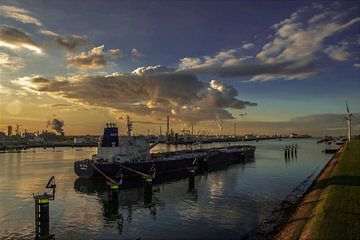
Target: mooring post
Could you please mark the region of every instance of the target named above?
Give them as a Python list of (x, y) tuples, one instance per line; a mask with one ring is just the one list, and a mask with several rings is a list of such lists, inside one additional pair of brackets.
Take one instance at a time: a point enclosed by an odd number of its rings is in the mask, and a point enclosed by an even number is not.
[(113, 183), (108, 183), (109, 186), (108, 195), (109, 202), (117, 202), (118, 200), (119, 188), (119, 184)]
[(191, 192), (195, 189), (195, 169), (196, 168), (192, 167), (188, 169), (188, 191)]
[(53, 237), (53, 235), (50, 235), (49, 230), (49, 201), (55, 199), (55, 190), (56, 186), (55, 181), (55, 176), (51, 177), (46, 186), (46, 188), (48, 188), (52, 189), (52, 193), (51, 194), (44, 192), (44, 194), (40, 195), (33, 195), (35, 202), (35, 234), (36, 234), (35, 238), (38, 239), (49, 239)]
[(201, 170), (204, 171), (208, 171), (208, 158), (206, 155), (201, 162)]
[(151, 176), (148, 176), (144, 178), (144, 199), (146, 203), (147, 203), (151, 202), (152, 198), (152, 196), (153, 188), (152, 190), (153, 185), (153, 183), (152, 185), (153, 180)]
[(35, 226), (36, 238), (41, 239), (50, 237), (49, 230), (49, 196), (47, 195), (36, 195), (38, 196), (34, 196), (35, 202)]

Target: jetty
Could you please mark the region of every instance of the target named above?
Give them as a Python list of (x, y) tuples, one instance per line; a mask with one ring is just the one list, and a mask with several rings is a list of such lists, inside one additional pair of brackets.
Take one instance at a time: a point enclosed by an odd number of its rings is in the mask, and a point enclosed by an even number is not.
[(360, 139), (351, 139), (351, 141), (343, 145), (333, 156), (315, 180), (285, 224), (274, 238), (279, 240), (290, 239), (360, 239)]

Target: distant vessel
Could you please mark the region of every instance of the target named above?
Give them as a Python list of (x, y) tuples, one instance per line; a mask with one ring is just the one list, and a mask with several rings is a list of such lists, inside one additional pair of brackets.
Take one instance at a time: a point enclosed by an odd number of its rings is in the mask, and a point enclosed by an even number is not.
[(119, 137), (118, 132), (118, 128), (113, 124), (106, 124), (101, 142), (98, 147), (97, 154), (94, 154), (91, 159), (79, 160), (74, 163), (74, 170), (77, 175), (82, 178), (107, 177), (113, 177), (117, 178), (121, 176), (125, 178), (136, 177), (153, 174), (169, 174), (176, 172), (187, 171), (188, 168), (195, 166), (205, 168), (211, 165), (224, 163), (245, 161), (254, 157), (255, 147), (246, 145), (206, 149), (186, 150), (174, 152), (168, 152), (151, 154), (149, 150), (157, 144), (150, 145), (143, 137), (136, 137), (131, 135), (132, 127), (132, 123), (128, 116), (127, 126), (128, 132), (127, 136)]
[(292, 139), (299, 138), (311, 138), (311, 136), (306, 134), (301, 134), (291, 133), (289, 137)]

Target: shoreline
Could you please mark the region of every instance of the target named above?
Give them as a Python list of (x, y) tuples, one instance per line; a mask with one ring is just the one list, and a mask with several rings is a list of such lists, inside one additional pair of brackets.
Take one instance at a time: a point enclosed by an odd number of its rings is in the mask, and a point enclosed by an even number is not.
[(354, 139), (351, 143), (346, 143), (334, 154), (315, 179), (311, 185), (295, 205), (286, 212), (279, 221), (279, 226), (274, 231), (271, 237), (269, 236), (265, 239), (274, 239), (278, 240), (291, 239), (337, 239), (342, 238), (353, 239), (359, 237), (357, 231), (359, 227), (356, 223), (358, 218), (357, 194), (359, 193), (358, 183), (356, 179), (359, 179), (358, 151), (359, 141)]

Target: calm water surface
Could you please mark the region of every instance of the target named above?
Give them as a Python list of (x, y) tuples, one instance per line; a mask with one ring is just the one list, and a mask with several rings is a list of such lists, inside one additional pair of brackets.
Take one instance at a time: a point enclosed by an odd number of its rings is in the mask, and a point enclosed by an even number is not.
[[(43, 192), (48, 179), (54, 174), (57, 183), (56, 200), (50, 202), (50, 232), (58, 239), (223, 239), (238, 239), (260, 225), (263, 220), (270, 216), (272, 210), (300, 183), (315, 171), (314, 178), (330, 157), (321, 153), (321, 145), (317, 145), (315, 139), (293, 141), (288, 140), (278, 141), (272, 140), (249, 143), (256, 146), (255, 161), (244, 164), (236, 164), (195, 177), (196, 192), (188, 192), (188, 183), (187, 178), (161, 184), (154, 194), (152, 204), (144, 203), (143, 191), (141, 187), (122, 189), (119, 196), (119, 205), (110, 204), (107, 198), (107, 193), (103, 182), (79, 180), (73, 172), (73, 162), (79, 159), (89, 157), (97, 150), (94, 148), (73, 149), (69, 148), (28, 150), (20, 153), (0, 153), (0, 239), (34, 239), (34, 202), (32, 194)], [(283, 152), (284, 145), (296, 142), (298, 145), (297, 158), (285, 160)], [(159, 145), (156, 150), (175, 150), (175, 146), (168, 149), (165, 145)]]

